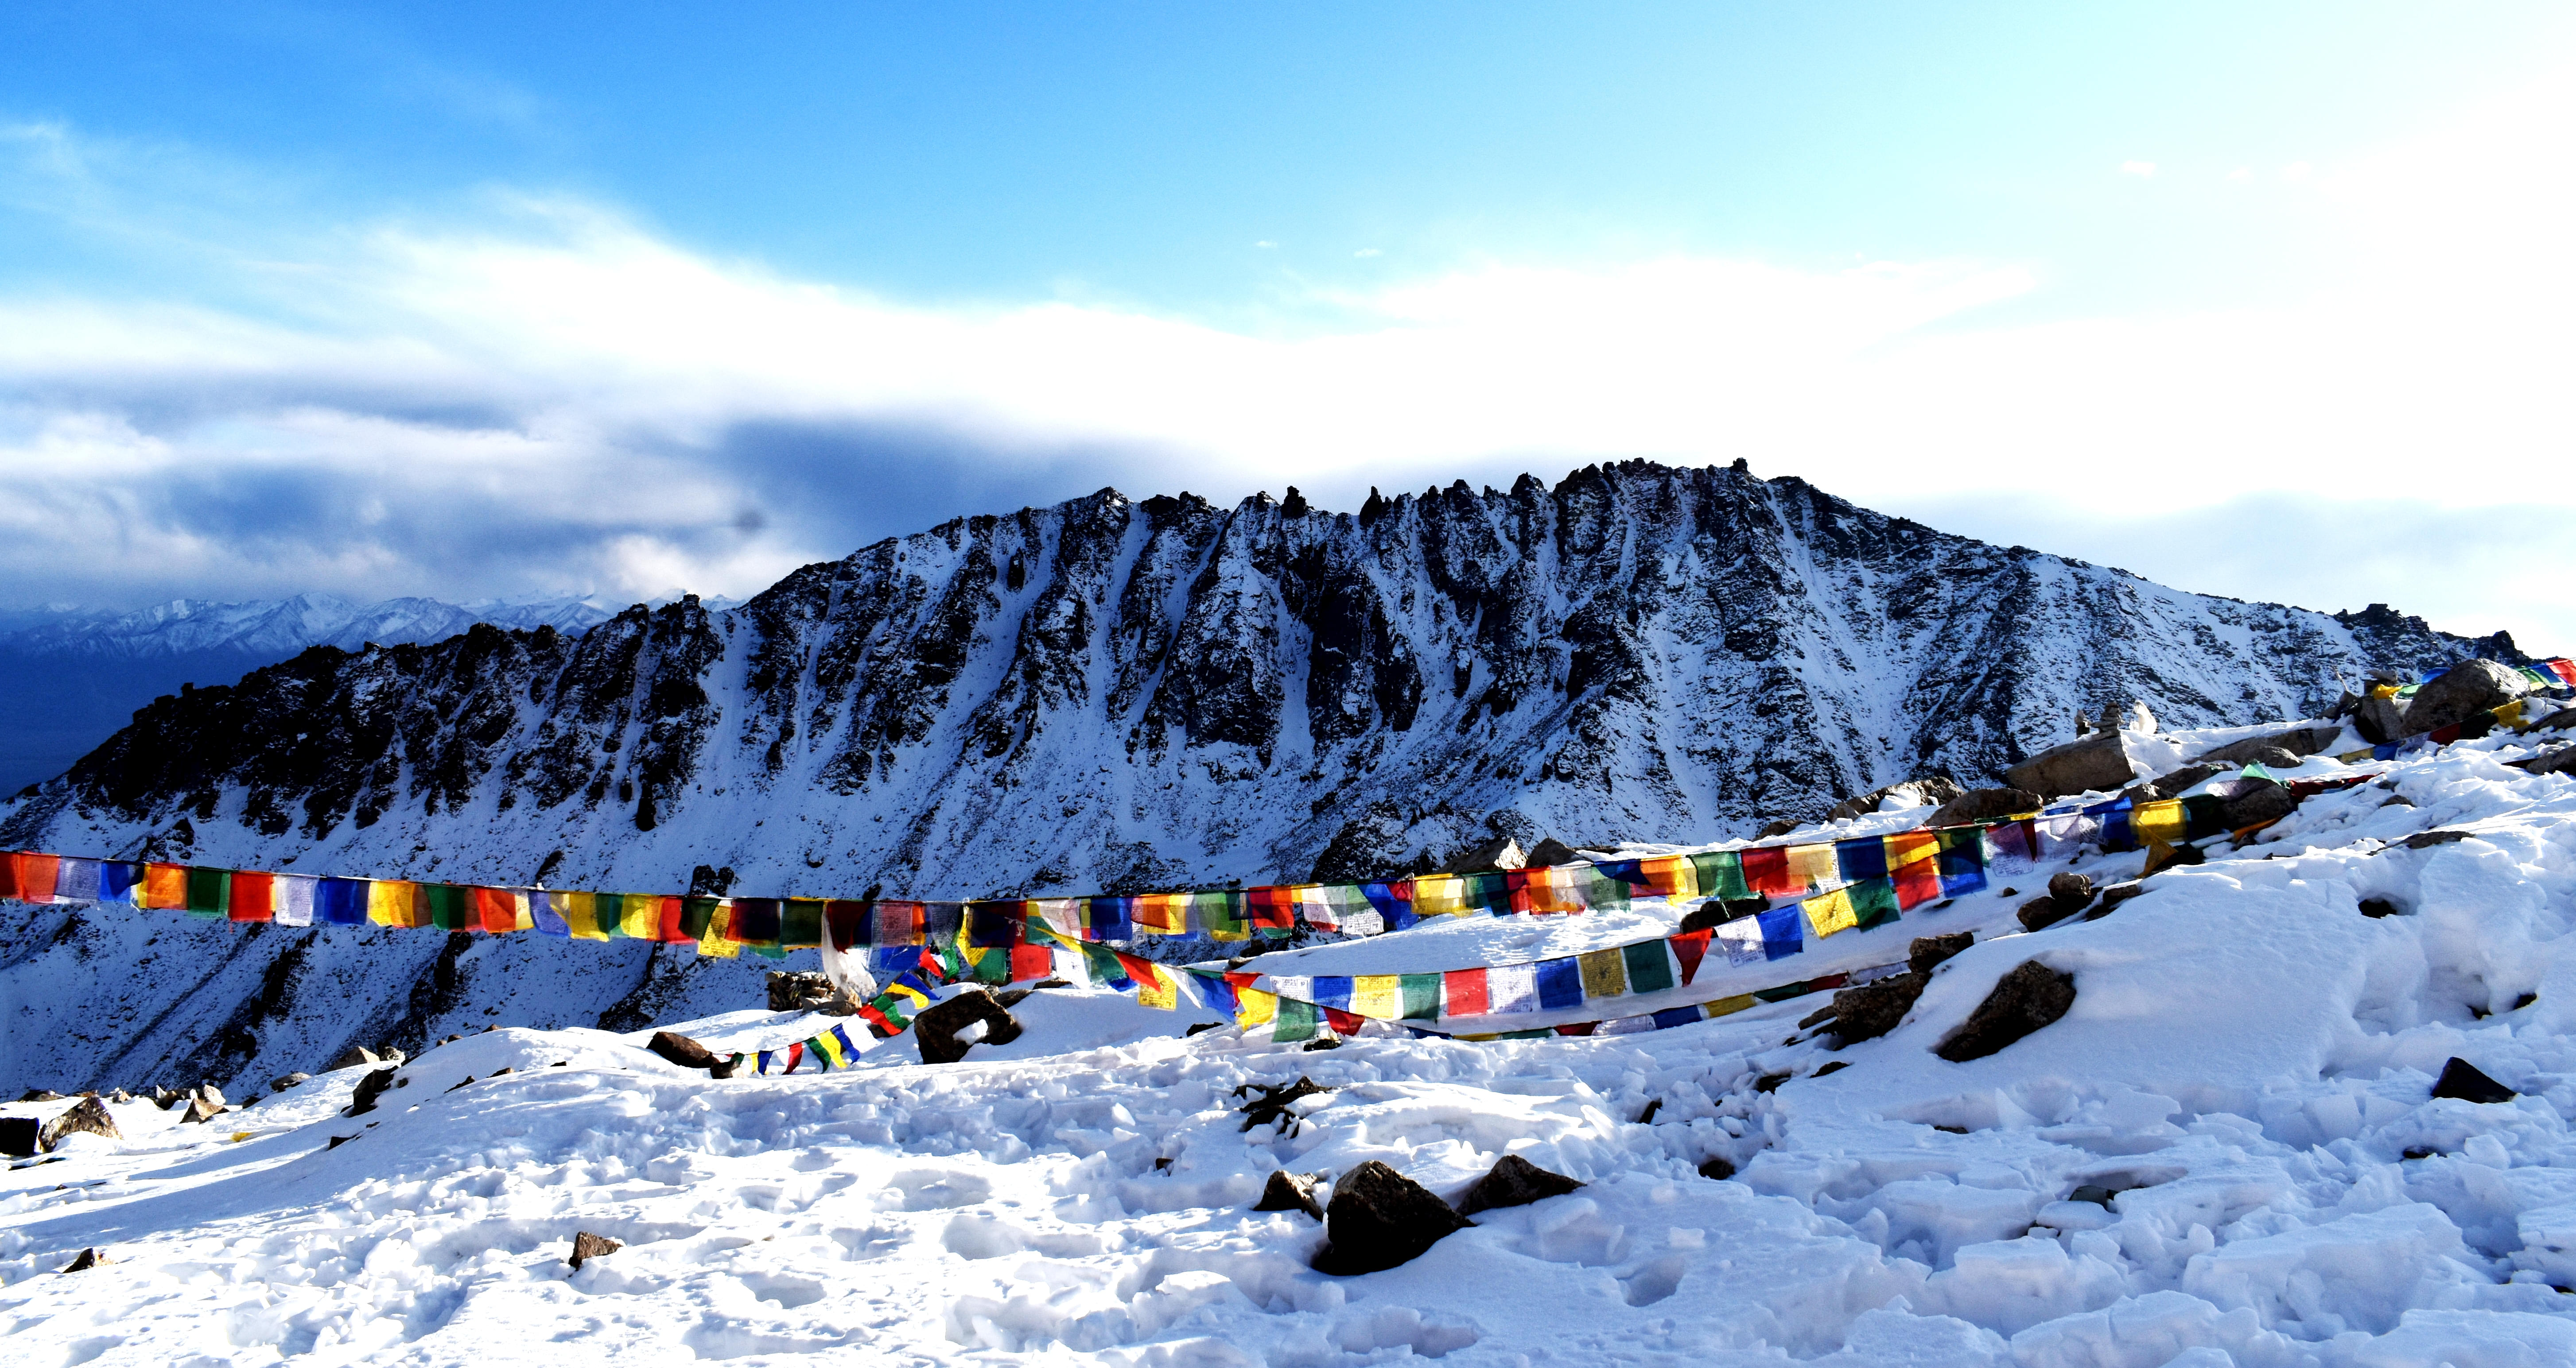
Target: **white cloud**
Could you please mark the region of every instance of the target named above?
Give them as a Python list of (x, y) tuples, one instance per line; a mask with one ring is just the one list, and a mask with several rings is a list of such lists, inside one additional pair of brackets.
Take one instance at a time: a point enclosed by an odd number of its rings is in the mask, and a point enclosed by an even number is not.
[[(233, 253), (232, 309), (45, 295), (0, 299), (1, 470), (20, 497), (0, 504), (0, 577), (34, 600), (203, 583), (249, 593), (329, 586), (455, 594), (553, 588), (750, 592), (790, 565), (966, 509), (955, 501), (1062, 497), (1112, 480), (1138, 493), (1184, 485), (1219, 499), (1296, 482), (1330, 507), (1385, 488), (1623, 457), (1752, 462), (1881, 507), (1957, 508), (1986, 492), (2018, 511), (1979, 532), (2071, 554), (2120, 545), (2103, 520), (2263, 510), (2240, 535), (2270, 549), (2201, 591), (2311, 597), (2339, 552), (2334, 499), (2392, 497), (2446, 510), (2569, 502), (2562, 406), (2576, 278), (2567, 261), (2570, 97), (2539, 89), (2380, 157), (2320, 169), (2308, 191), (2341, 226), (2350, 268), (2313, 297), (2256, 308), (2047, 321), (1989, 305), (2045, 299), (2039, 266), (1979, 261), (1863, 262), (1841, 270), (1679, 255), (1584, 268), (1497, 261), (1306, 293), (1279, 332), (1247, 332), (1139, 309), (1055, 302), (926, 307), (686, 251), (593, 204), (532, 199), (473, 229), (404, 223)], [(2355, 556), (2343, 607), (2384, 599), (2454, 626), (2576, 645), (2576, 614), (2560, 593), (2498, 602), (2490, 572)]]

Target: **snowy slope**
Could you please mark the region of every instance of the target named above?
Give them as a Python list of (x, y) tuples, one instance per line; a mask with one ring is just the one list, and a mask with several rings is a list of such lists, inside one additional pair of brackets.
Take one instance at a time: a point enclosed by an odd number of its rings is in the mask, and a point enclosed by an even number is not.
[[(1188, 1019), (1073, 990), (1027, 1000), (1028, 1038), (953, 1066), (921, 1067), (898, 1040), (846, 1074), (710, 1082), (603, 1032), (504, 1030), (429, 1051), (372, 1118), (335, 1117), (358, 1072), (339, 1073), (198, 1128), (127, 1106), (135, 1137), (0, 1177), (0, 1301), (14, 1357), (51, 1362), (636, 1363), (817, 1353), (837, 1362), (1355, 1365), (1387, 1362), (2013, 1365), (2017, 1368), (2532, 1366), (2576, 1360), (2576, 1052), (2576, 780), (2507, 768), (2533, 741), (2496, 736), (2391, 765), (2375, 783), (2314, 798), (2255, 843), (2164, 874), (2106, 918), (1988, 937), (1946, 964), (1894, 1033), (1837, 1051), (1796, 1028), (1799, 1000), (1654, 1034), (1478, 1044), (1371, 1034), (1318, 1054), (1225, 1029), (1177, 1038)], [(1491, 1213), (1396, 1271), (1332, 1279), (1307, 1268), (1323, 1231), (1305, 1215), (1248, 1210), (1272, 1168), (1337, 1175), (1373, 1159), (1450, 1194), (1509, 1152), (1584, 1181), (1578, 1193)], [(1931, 1053), (2007, 971), (2034, 958), (2075, 978), (2067, 1017), (1985, 1059), (1948, 1064)], [(1333, 1088), (1288, 1128), (1243, 1130), (1235, 1088), (1307, 1077)], [(2457, 1055), (2524, 1094), (2500, 1105), (2428, 1098), (2433, 1075)], [(721, 1045), (802, 1035), (811, 1020), (740, 1012), (683, 1027)], [(1907, 915), (1908, 936), (1992, 923), (2000, 895)], [(1410, 933), (1307, 953), (1352, 969), (1424, 944)], [(563, 1262), (576, 1229), (628, 1242), (578, 1273)], [(116, 1261), (80, 1274), (52, 1274), (85, 1246)], [(2102, 879), (2135, 871), (2136, 853), (2080, 865)], [(1485, 918), (1455, 948), (1518, 928)], [(2402, 838), (2438, 829), (2465, 839), (2410, 848)]]
[[(1477, 494), (1460, 485), (1336, 515), (1258, 496), (1227, 512), (1190, 497), (1130, 500), (1112, 491), (1007, 517), (964, 519), (803, 570), (730, 612), (691, 601), (627, 612), (582, 634), (480, 628), (434, 644), (310, 652), (229, 686), (156, 703), (63, 778), (0, 808), (0, 847), (172, 858), (211, 864), (619, 890), (946, 897), (1382, 875), (1504, 831), (1580, 843), (1719, 841), (1883, 783), (1943, 770), (1971, 780), (2071, 733), (2071, 714), (2144, 698), (2167, 725), (2248, 724), (2311, 713), (2372, 667), (2412, 672), (2513, 643), (2445, 637), (2383, 607), (2342, 616), (2180, 593), (2099, 566), (1953, 537), (1853, 506), (1795, 480), (1634, 462)], [(547, 1025), (633, 1020), (628, 998), (701, 1013), (756, 1003), (755, 970), (596, 950), (598, 969), (518, 995), (512, 949), (340, 945), (325, 931), (158, 928), (149, 965), (131, 933), (17, 908), (0, 914), (0, 982), (13, 1023), (0, 1088), (145, 1082), (105, 1043), (48, 1058), (40, 1041), (161, 1024), (171, 1081), (258, 1079), (333, 1057), (344, 1039), (415, 1046), (469, 1022)], [(310, 953), (346, 965), (344, 1008), (319, 1025), (278, 991), (285, 956)]]

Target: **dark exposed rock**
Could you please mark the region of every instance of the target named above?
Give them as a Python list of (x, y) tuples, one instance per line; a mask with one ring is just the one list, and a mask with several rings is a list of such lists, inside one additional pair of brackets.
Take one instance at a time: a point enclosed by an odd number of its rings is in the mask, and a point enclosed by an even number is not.
[(1972, 789), (1946, 802), (1925, 820), (1927, 826), (1943, 826), (1990, 821), (2021, 813), (2037, 812), (2044, 801), (2036, 794), (2024, 789), (2005, 787)]
[(2094, 791), (2113, 791), (2133, 781), (2136, 768), (2126, 752), (2123, 731), (2111, 730), (2046, 750), (2005, 770), (2004, 777), (2011, 787), (2026, 790), (2047, 799)]
[(820, 972), (795, 972), (771, 971), (766, 977), (767, 1009), (774, 1012), (816, 1012), (837, 1016), (855, 1016), (863, 1004)]
[(2091, 902), (2095, 892), (2093, 883), (2089, 876), (2066, 870), (2052, 876), (2048, 885), (2049, 895), (2068, 911), (2080, 911)]
[(1795, 819), (1779, 819), (1766, 824), (1757, 831), (1755, 839), (1768, 840), (1788, 835), (1800, 829), (1804, 824)]
[(351, 1105), (343, 1111), (343, 1115), (352, 1116), (362, 1115), (373, 1110), (378, 1099), (392, 1087), (398, 1068), (384, 1066), (369, 1073), (359, 1081), (353, 1093)]
[(2036, 932), (2065, 919), (2072, 915), (2058, 899), (2044, 895), (2027, 901), (2017, 910), (2016, 918), (2026, 932)]
[(1701, 1162), (1697, 1170), (1700, 1176), (1716, 1181), (1731, 1179), (1736, 1174), (1736, 1166), (1728, 1159), (1718, 1156), (1711, 1156)]
[(2255, 781), (2226, 799), (2220, 811), (2220, 822), (2229, 831), (2239, 831), (2276, 821), (2296, 810), (2301, 800), (2291, 789), (2278, 783)]
[(2087, 914), (2087, 920), (2095, 920), (2108, 915), (2126, 902), (2151, 891), (2147, 884), (2142, 880), (2113, 886), (2103, 891), (2099, 904)]
[(2533, 686), (2519, 670), (2495, 661), (2474, 659), (2461, 662), (2421, 686), (2405, 708), (2404, 734), (2417, 735), (2469, 720), (2473, 716), (2501, 706), (2531, 693)]
[(2304, 757), (2320, 753), (2340, 735), (2340, 728), (2328, 726), (2311, 726), (2295, 728), (2272, 734), (2246, 738), (2217, 747), (2191, 758), (2192, 763), (2234, 769), (2250, 763), (2294, 765)]
[(711, 1069), (719, 1063), (719, 1058), (706, 1046), (692, 1038), (669, 1031), (656, 1031), (645, 1047), (648, 1051), (677, 1066), (690, 1069)]
[(223, 1113), (224, 1107), (209, 1103), (203, 1096), (194, 1096), (189, 1099), (186, 1111), (179, 1119), (179, 1124), (201, 1124), (212, 1120)]
[(2355, 704), (2348, 715), (2356, 732), (2364, 739), (2374, 744), (2393, 742), (2411, 734), (2408, 724), (2409, 700), (2376, 696), (2366, 698)]
[(1929, 977), (1911, 971), (1890, 976), (1859, 987), (1836, 990), (1831, 1006), (1833, 1034), (1841, 1047), (1882, 1036), (1894, 1028), (1915, 1005)]
[(30, 1088), (18, 1099), (22, 1103), (46, 1102), (60, 1100), (64, 1095), (49, 1089), (39, 1088)]
[(1877, 812), (1888, 798), (1904, 798), (1906, 806), (1939, 806), (1959, 797), (1967, 791), (1963, 786), (1947, 776), (1935, 775), (1890, 784), (1863, 794), (1841, 800), (1826, 812), (1825, 821), (1849, 819)]
[[(967, 989), (924, 1010), (914, 1018), (913, 1030), (922, 1060), (927, 1064), (953, 1063), (965, 1058), (973, 1043), (1001, 1045), (1018, 1038), (1022, 1030), (1019, 1022), (982, 987)], [(979, 1041), (960, 1039), (961, 1034), (979, 1022), (987, 1028)]]
[(1974, 933), (1967, 930), (1913, 939), (1909, 949), (1909, 967), (1912, 973), (1927, 979), (1938, 965), (1963, 952), (1974, 943)]
[(2131, 787), (2123, 792), (2135, 802), (2151, 802), (2178, 797), (2204, 781), (2222, 772), (2221, 767), (2195, 764)]
[(1383, 1163), (1369, 1160), (1337, 1178), (1326, 1216), (1328, 1242), (1313, 1262), (1318, 1271), (1337, 1276), (1364, 1274), (1396, 1267), (1422, 1254), (1442, 1237), (1473, 1224), (1434, 1194)]
[(2454, 843), (2467, 839), (2472, 833), (2454, 829), (2439, 829), (2411, 834), (2401, 842), (2406, 849), (2420, 850), (2429, 849), (2445, 844)]
[(1334, 1089), (1313, 1082), (1310, 1078), (1301, 1076), (1294, 1084), (1275, 1086), (1252, 1083), (1239, 1086), (1233, 1094), (1238, 1097), (1253, 1096), (1240, 1110), (1246, 1117), (1239, 1129), (1248, 1132), (1257, 1125), (1268, 1125), (1292, 1115), (1291, 1105), (1302, 1098), (1329, 1093)]
[(1815, 1070), (1810, 1076), (1816, 1078), (1826, 1077), (1850, 1067), (1850, 1060), (1833, 1060), (1827, 1062)]
[(1576, 863), (1583, 859), (1578, 851), (1552, 837), (1544, 837), (1525, 852), (1525, 866), (1530, 867), (1548, 867)]
[(1325, 1212), (1315, 1195), (1315, 1179), (1310, 1175), (1294, 1175), (1285, 1170), (1274, 1170), (1268, 1179), (1261, 1197), (1253, 1209), (1259, 1211), (1300, 1210), (1320, 1221), (1325, 1220)]
[(1571, 1177), (1542, 1169), (1517, 1154), (1507, 1154), (1498, 1159), (1488, 1173), (1476, 1181), (1456, 1204), (1455, 1209), (1460, 1216), (1472, 1216), (1481, 1211), (1519, 1206), (1572, 1192), (1584, 1185)]
[(352, 1046), (327, 1066), (326, 1071), (337, 1071), (345, 1068), (372, 1066), (379, 1062), (379, 1058), (374, 1052), (359, 1046)]
[(2073, 977), (2032, 959), (2005, 974), (1962, 1026), (1937, 1048), (1936, 1055), (1953, 1063), (1985, 1058), (2063, 1017), (2076, 999)]
[(623, 1242), (618, 1240), (586, 1231), (578, 1231), (574, 1237), (567, 1263), (577, 1272), (589, 1260), (607, 1255), (623, 1248)]
[(2454, 1057), (2447, 1061), (2431, 1092), (2431, 1097), (2457, 1099), (2482, 1104), (2509, 1103), (2518, 1096), (2516, 1092), (2488, 1076), (2464, 1060)]
[(2373, 897), (2360, 900), (2358, 909), (2364, 917), (2381, 918), (2401, 914), (2401, 909), (2389, 899)]
[(298, 1071), (284, 1075), (272, 1080), (272, 1091), (284, 1091), (310, 1081), (312, 1075)]
[(2520, 761), (2510, 762), (2513, 766), (2535, 775), (2559, 773), (2576, 773), (2576, 746), (2565, 746)]
[(67, 1134), (81, 1133), (96, 1135), (106, 1139), (119, 1140), (123, 1138), (112, 1115), (104, 1103), (94, 1097), (87, 1097), (45, 1124), (40, 1134), (38, 1148), (47, 1151), (54, 1149)]
[(1524, 868), (1528, 861), (1514, 837), (1504, 835), (1465, 849), (1440, 864), (1434, 872), (1475, 872), (1488, 870)]
[(33, 1117), (7, 1116), (0, 1118), (0, 1153), (12, 1157), (30, 1157), (41, 1151), (42, 1121)]
[(95, 1247), (85, 1247), (77, 1257), (59, 1272), (67, 1274), (90, 1270), (96, 1267), (114, 1262)]

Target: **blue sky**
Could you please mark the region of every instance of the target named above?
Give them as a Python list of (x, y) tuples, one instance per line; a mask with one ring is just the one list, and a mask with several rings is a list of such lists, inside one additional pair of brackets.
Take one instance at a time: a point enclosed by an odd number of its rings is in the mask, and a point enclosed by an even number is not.
[(962, 513), (1118, 487), (1235, 497), (1296, 482), (1329, 507), (1387, 489), (1626, 457), (1750, 462), (1946, 528), (2118, 564), (2188, 588), (2337, 608), (2385, 599), (2461, 631), (2511, 626), (2532, 645), (2576, 646), (2576, 608), (2525, 571), (2568, 554), (2564, 389), (2575, 15), (2549, 5), (1761, 6), (778, 6), (723, 16), (681, 7), (26, 6), (0, 11), (0, 458), (26, 496), (1, 515), (0, 595), (105, 606), (179, 594), (753, 591), (788, 566)]

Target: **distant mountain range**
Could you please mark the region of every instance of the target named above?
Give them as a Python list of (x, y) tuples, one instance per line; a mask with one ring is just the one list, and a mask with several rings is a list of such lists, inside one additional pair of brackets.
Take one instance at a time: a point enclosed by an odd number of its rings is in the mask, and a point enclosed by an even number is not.
[(182, 599), (127, 613), (109, 610), (28, 610), (0, 613), (0, 774), (0, 795), (63, 772), (80, 756), (128, 724), (137, 708), (191, 684), (225, 684), (319, 644), (357, 651), (370, 642), (386, 645), (432, 642), (460, 634), (479, 621), (519, 631), (548, 626), (575, 633), (610, 618), (624, 605), (592, 596), (479, 601), (457, 604), (413, 596), (363, 604), (310, 592), (287, 599), (234, 603)]

